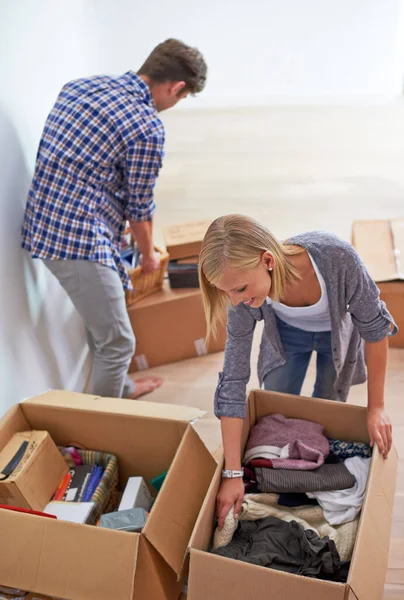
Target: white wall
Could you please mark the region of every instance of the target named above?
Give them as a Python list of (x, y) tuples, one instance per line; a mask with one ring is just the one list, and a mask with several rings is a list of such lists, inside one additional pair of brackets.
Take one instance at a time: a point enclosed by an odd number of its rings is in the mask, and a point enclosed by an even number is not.
[(199, 48), (205, 54), (210, 71), (207, 88), (199, 98), (187, 101), (180, 106), (238, 106), (285, 102), (318, 101), (323, 98), (359, 95), (364, 96), (375, 95), (390, 98), (401, 94), (403, 88), (404, 60), (399, 32), (399, 15), (403, 0), (259, 0), (249, 3), (244, 0), (207, 0), (201, 1), (179, 0), (141, 3), (130, 0), (98, 0), (93, 19), (99, 26), (101, 62), (104, 70), (115, 72), (138, 67), (148, 49), (167, 37), (177, 37)]
[(27, 192), (34, 166), (37, 147), (45, 119), (62, 84), (67, 80), (96, 71), (93, 50), (81, 1), (55, 2), (45, 0), (25, 1), (18, 0), (0, 4), (0, 53), (1, 59), (0, 136), (0, 267), (1, 294), (0, 327), (0, 415), (10, 406), (24, 397), (42, 392), (50, 387), (82, 390), (88, 369), (83, 368), (87, 355), (83, 326), (68, 298), (58, 283), (46, 270), (39, 261), (31, 261), (20, 248), (20, 231)]

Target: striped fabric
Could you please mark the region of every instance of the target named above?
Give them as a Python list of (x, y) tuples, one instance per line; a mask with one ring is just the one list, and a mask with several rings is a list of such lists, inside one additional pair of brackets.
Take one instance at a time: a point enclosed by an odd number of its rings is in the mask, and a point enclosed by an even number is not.
[(259, 490), (262, 492), (273, 493), (285, 493), (323, 491), (333, 491), (351, 488), (355, 485), (356, 480), (343, 463), (337, 464), (325, 464), (317, 469), (312, 471), (259, 468), (255, 468), (255, 474)]
[(94, 524), (104, 512), (113, 511), (112, 502), (114, 501), (117, 489), (119, 473), (118, 472), (118, 462), (115, 455), (98, 451), (76, 449), (84, 465), (97, 465), (102, 466), (105, 470), (100, 482), (90, 500), (96, 504), (87, 523)]
[(65, 85), (47, 119), (38, 150), (35, 172), (29, 192), (22, 231), (22, 247), (31, 253), (33, 257), (52, 260), (85, 259), (105, 264), (118, 272), (125, 288), (131, 289), (131, 284), (120, 255), (120, 243), (126, 220), (151, 221), (155, 208), (153, 190), (164, 153), (164, 129), (148, 86), (134, 73), (130, 71), (119, 77), (97, 76), (73, 81)]

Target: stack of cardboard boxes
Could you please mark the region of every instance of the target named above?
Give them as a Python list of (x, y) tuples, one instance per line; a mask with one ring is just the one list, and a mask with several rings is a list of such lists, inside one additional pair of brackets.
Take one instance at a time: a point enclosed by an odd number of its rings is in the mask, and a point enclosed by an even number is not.
[(372, 278), (377, 284), (380, 290), (381, 299), (385, 301), (399, 328), (399, 333), (389, 338), (390, 347), (404, 348), (404, 218), (397, 218), (389, 220), (359, 221), (354, 222), (352, 230), (352, 243), (366, 265)]
[(225, 345), (225, 333), (224, 328), (217, 338), (207, 345), (205, 341), (206, 333), (206, 325), (201, 294), (198, 284), (197, 262), (203, 239), (210, 221), (199, 222), (167, 227), (164, 232), (167, 249), (170, 255), (169, 275), (172, 286), (165, 282), (162, 290), (144, 299), (129, 308), (129, 315), (136, 337), (136, 350), (128, 372), (133, 372), (223, 350)]

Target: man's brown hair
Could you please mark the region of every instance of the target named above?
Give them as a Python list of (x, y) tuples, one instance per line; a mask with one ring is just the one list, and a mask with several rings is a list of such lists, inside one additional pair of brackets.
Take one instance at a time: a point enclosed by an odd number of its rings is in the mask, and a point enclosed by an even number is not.
[(176, 39), (168, 39), (155, 47), (138, 72), (139, 75), (144, 75), (150, 78), (153, 82), (162, 83), (169, 81), (185, 81), (186, 86), (183, 90), (193, 94), (201, 92), (205, 86), (207, 75), (207, 66), (203, 57), (198, 49), (191, 47)]

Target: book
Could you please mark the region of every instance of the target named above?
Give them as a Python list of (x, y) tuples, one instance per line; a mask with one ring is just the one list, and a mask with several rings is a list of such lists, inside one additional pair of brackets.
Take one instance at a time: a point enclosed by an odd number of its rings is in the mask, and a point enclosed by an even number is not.
[(89, 518), (94, 507), (94, 502), (67, 502), (63, 501), (59, 502), (55, 501), (51, 501), (44, 509), (45, 512), (56, 517), (61, 520), (82, 524), (85, 524)]
[(83, 501), (90, 501), (102, 477), (104, 473), (104, 468), (100, 466), (95, 465), (92, 472), (89, 482), (87, 486), (83, 497)]
[(83, 498), (84, 493), (89, 480), (91, 476), (93, 465), (81, 465), (71, 469), (70, 472), (72, 474), (72, 478), (68, 487), (62, 499), (67, 502), (76, 502)]
[(61, 482), (55, 494), (54, 495), (53, 500), (62, 500), (68, 488), (72, 478), (72, 475), (70, 471), (65, 475), (65, 476)]

